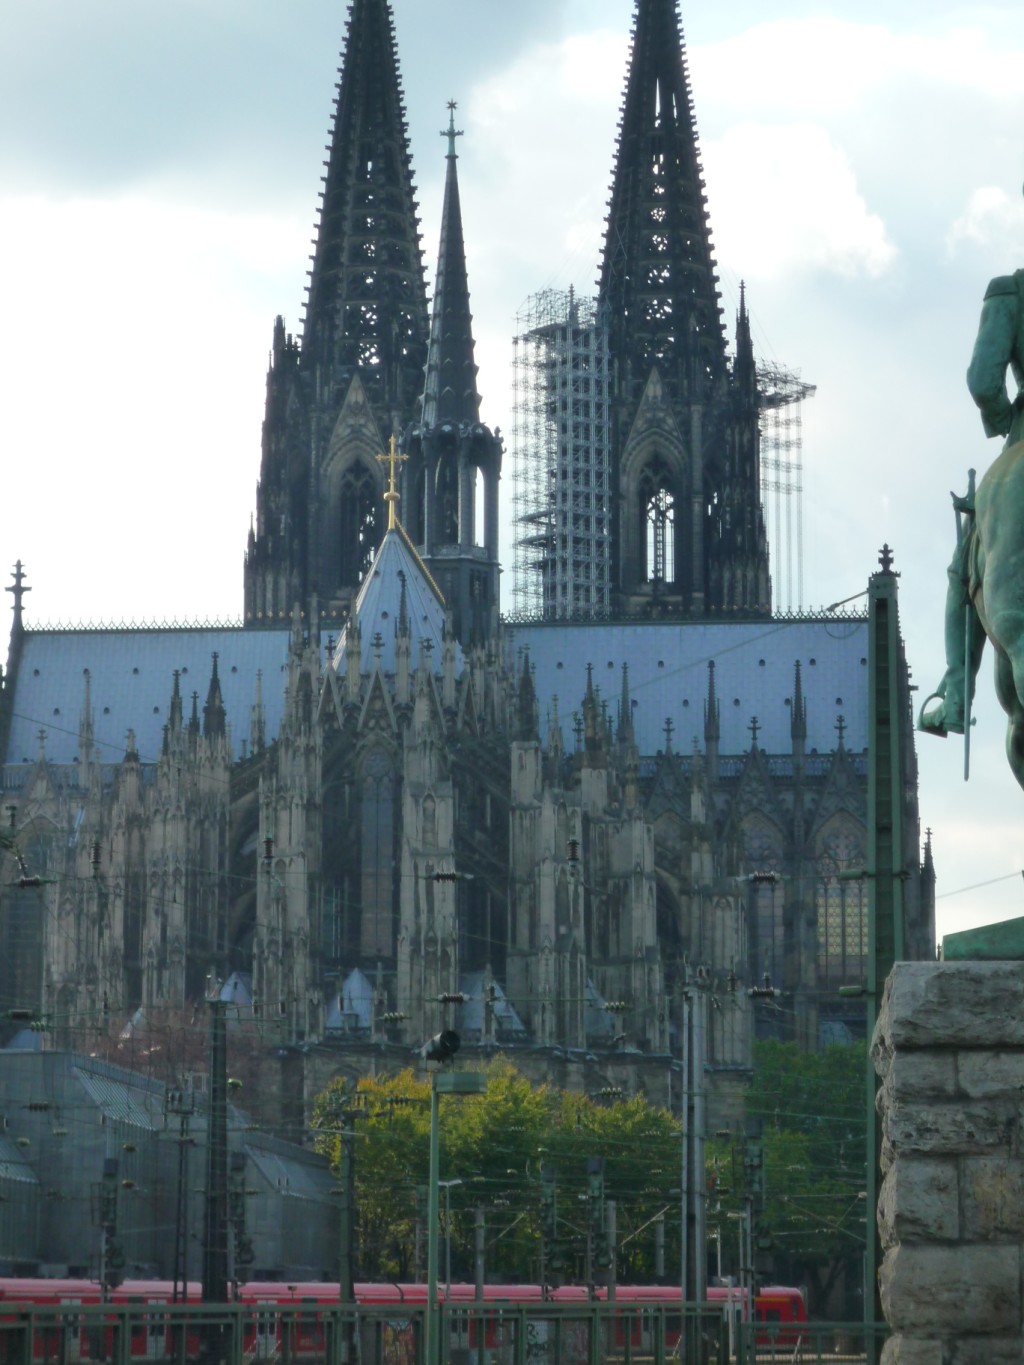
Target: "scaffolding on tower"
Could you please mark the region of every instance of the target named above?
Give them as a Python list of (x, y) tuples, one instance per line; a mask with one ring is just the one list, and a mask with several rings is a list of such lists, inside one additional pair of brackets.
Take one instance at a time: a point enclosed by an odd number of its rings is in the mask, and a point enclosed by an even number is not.
[(515, 529), (513, 598), (516, 617), (540, 619), (593, 619), (608, 615), (611, 603), (610, 446), (611, 369), (606, 328), (600, 321), (596, 302), (581, 300), (570, 291), (547, 290), (530, 297), (517, 315), (513, 367), (513, 512)]
[(816, 386), (802, 382), (798, 373), (777, 363), (762, 360), (757, 362), (761, 442), (761, 496), (772, 552), (773, 595), (776, 605), (791, 611), (803, 609), (802, 434), (802, 402), (816, 393)]

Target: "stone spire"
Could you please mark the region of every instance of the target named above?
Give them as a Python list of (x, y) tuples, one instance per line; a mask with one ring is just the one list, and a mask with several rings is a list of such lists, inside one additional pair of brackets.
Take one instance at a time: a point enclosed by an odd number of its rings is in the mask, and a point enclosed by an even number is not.
[(447, 167), (437, 271), (434, 290), (422, 414), (423, 428), (430, 429), (441, 423), (477, 423), (480, 415), (480, 397), (476, 390), (477, 374), (457, 168), (456, 139), (464, 134), (455, 128), (455, 101), (449, 101), (449, 128), (442, 133), (448, 140)]
[(80, 771), (84, 774), (92, 758), (94, 743), (94, 715), (91, 696), (91, 673), (87, 668), (84, 672), (84, 690), (83, 703), (79, 727), (79, 757)]
[(382, 477), (373, 457), (391, 433), (404, 431), (419, 411), (428, 329), (425, 278), (390, 0), (352, 0), (322, 192), (301, 343), (286, 332), (280, 317), (274, 324), (255, 527), (249, 533), (245, 561), (245, 621), (254, 626), (285, 620), (294, 602), (307, 603), (315, 592), (328, 622), (345, 618), (383, 535), (380, 496)]
[(672, 397), (696, 397), (715, 386), (724, 372), (726, 359), (717, 281), (688, 72), (676, 0), (638, 0), (633, 32), (632, 52), (624, 95), (600, 283), (600, 298), (608, 312), (613, 358), (628, 371), (632, 401), (638, 401), (652, 369), (657, 368)]
[[(481, 421), (459, 185), (455, 145), (462, 132), (455, 127), (455, 101), (448, 102), (449, 126), (441, 134), (447, 141), (447, 165), (441, 230), (420, 421), (405, 433), (409, 462), (404, 474), (408, 496), (404, 506), (405, 526), (450, 605), (455, 637), (464, 645), (481, 644), (496, 634), (499, 590), (498, 547), (498, 488), (502, 456), (501, 440)], [(479, 482), (483, 482), (482, 526), (477, 515)]]
[(538, 711), (536, 694), (528, 650), (524, 651), (518, 686), (516, 705), (516, 725), (514, 737), (518, 740), (528, 742), (538, 740)]
[(226, 717), (218, 671), (218, 655), (215, 651), (212, 655), (212, 669), (207, 698), (203, 710), (203, 733), (206, 738), (223, 738), (226, 732)]
[(715, 660), (708, 660), (708, 690), (704, 708), (704, 733), (708, 780), (713, 783), (717, 779), (720, 733), (720, 708), (716, 693), (715, 678)]
[(251, 754), (255, 756), (264, 750), (266, 743), (266, 717), (263, 696), (263, 677), (262, 670), (258, 670), (256, 678), (256, 696), (251, 710), (249, 746)]
[(807, 721), (806, 702), (803, 694), (802, 683), (801, 664), (798, 659), (795, 664), (794, 687), (791, 708), (791, 736), (794, 752), (799, 748), (801, 756), (807, 736)]
[(634, 743), (634, 730), (632, 716), (632, 702), (629, 685), (628, 663), (624, 662), (622, 666), (622, 679), (618, 721), (616, 736), (618, 743), (623, 746), (628, 746)]
[(386, 0), (354, 0), (350, 7), (344, 58), (340, 74), (302, 336), (303, 365), (320, 367), (320, 383), (346, 388), (351, 374), (358, 369), (372, 404), (386, 410), (405, 410), (418, 392), (422, 373), (427, 314), (425, 284), (409, 145), (391, 4)]

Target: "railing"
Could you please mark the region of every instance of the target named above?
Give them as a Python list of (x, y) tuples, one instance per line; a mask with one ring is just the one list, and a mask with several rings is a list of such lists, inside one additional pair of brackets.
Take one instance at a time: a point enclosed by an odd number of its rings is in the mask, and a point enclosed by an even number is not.
[(882, 1346), (889, 1332), (888, 1324), (810, 1322), (798, 1323), (758, 1323), (739, 1323), (734, 1336), (737, 1353), (737, 1365), (869, 1365), (880, 1358)]
[[(274, 1303), (215, 1306), (156, 1303), (25, 1305), (0, 1303), (0, 1365), (256, 1365), (423, 1365), (425, 1305), (396, 1302), (347, 1308), (314, 1303), (293, 1306)], [(863, 1324), (737, 1323), (718, 1305), (687, 1305), (681, 1318), (677, 1307), (596, 1303), (518, 1303), (492, 1300), (440, 1305), (440, 1365), (732, 1365), (860, 1365), (877, 1359), (887, 1329), (883, 1324), (866, 1332)]]

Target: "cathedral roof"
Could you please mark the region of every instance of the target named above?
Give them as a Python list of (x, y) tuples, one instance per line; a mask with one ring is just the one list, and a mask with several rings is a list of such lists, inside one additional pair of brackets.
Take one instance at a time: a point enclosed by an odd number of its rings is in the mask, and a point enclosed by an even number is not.
[(612, 705), (619, 692), (622, 665), (628, 662), (637, 752), (647, 757), (665, 748), (665, 721), (671, 721), (672, 746), (679, 754), (704, 745), (704, 707), (708, 685), (708, 661), (715, 660), (715, 684), (720, 716), (720, 753), (741, 754), (751, 748), (751, 724), (756, 719), (758, 747), (770, 754), (789, 753), (792, 743), (791, 715), (796, 661), (800, 660), (807, 752), (830, 753), (837, 745), (836, 719), (842, 715), (846, 749), (862, 752), (868, 743), (867, 620), (838, 620), (731, 623), (680, 622), (537, 624), (507, 628), (512, 649), (528, 649), (542, 727), (555, 698), (563, 721), (581, 706), (587, 687), (587, 666), (592, 665), (594, 683)]
[(182, 695), (208, 694), (213, 669), (212, 656), (217, 653), (219, 686), (235, 758), (247, 737), (261, 673), (267, 742), (276, 736), (283, 713), (290, 629), (195, 628), (44, 630), (26, 632), (16, 678), (11, 729), (7, 751), (0, 760), (8, 764), (33, 764), (40, 751), (40, 731), (45, 731), (45, 754), (50, 763), (71, 764), (79, 758), (79, 729), (88, 675), (95, 747), (100, 763), (119, 763), (125, 754), (127, 731), (132, 730), (142, 763), (158, 761), (163, 741), (163, 728), (169, 719), (176, 670)]
[[(342, 629), (333, 658), (335, 670), (342, 674), (353, 639), (353, 623), (357, 624), (361, 674), (373, 672), (377, 659), (384, 674), (394, 674), (396, 670), (396, 642), (400, 630), (408, 630), (414, 667), (424, 646), (432, 655), (434, 672), (441, 673), (446, 613), (444, 600), (399, 522), (387, 533), (361, 586), (350, 622)], [(456, 642), (456, 671), (461, 672), (464, 660), (461, 649)]]

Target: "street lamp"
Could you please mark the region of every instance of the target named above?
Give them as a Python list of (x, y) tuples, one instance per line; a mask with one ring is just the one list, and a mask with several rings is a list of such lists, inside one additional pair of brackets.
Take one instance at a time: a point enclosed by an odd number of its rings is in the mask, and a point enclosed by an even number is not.
[(447, 1028), (424, 1044), (421, 1053), (431, 1072), (431, 1088), (428, 1205), (427, 1306), (425, 1325), (424, 1365), (440, 1365), (440, 1339), (437, 1296), (438, 1264), (439, 1129), (439, 1095), (480, 1095), (486, 1091), (486, 1077), (478, 1073), (442, 1071), (441, 1067), (451, 1062), (461, 1043), (459, 1033)]

